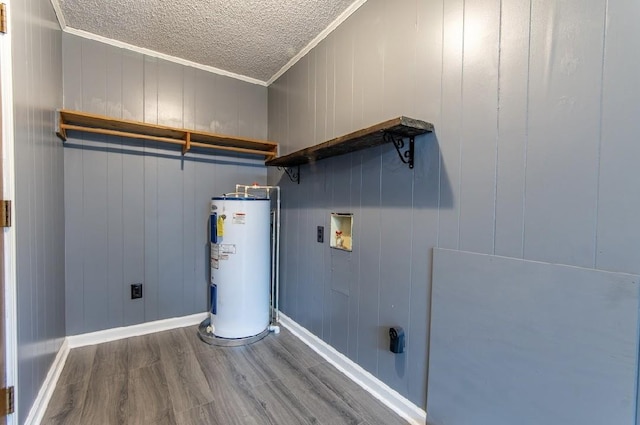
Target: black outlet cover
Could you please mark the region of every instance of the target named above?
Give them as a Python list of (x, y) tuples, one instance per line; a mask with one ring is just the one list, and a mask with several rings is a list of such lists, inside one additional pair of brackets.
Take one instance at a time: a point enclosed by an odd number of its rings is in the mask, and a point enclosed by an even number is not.
[(317, 226), (317, 242), (319, 243), (323, 243), (324, 241), (324, 227), (322, 226)]
[(136, 284), (131, 284), (131, 299), (138, 299), (143, 297), (142, 287), (142, 283), (134, 283)]

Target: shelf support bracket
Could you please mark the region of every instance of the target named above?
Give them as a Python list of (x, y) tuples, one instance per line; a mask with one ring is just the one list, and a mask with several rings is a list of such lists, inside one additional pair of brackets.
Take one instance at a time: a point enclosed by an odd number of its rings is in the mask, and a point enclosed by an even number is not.
[(393, 143), (396, 150), (401, 161), (409, 166), (410, 170), (414, 168), (414, 145), (415, 140), (414, 136), (409, 136), (409, 145), (404, 152), (401, 150), (405, 149), (405, 141), (403, 137), (395, 135), (390, 132), (385, 132), (384, 137), (385, 141)]
[(279, 171), (280, 170), (284, 170), (287, 175), (292, 182), (299, 184), (300, 182), (300, 167), (299, 165), (295, 167), (277, 167)]
[(187, 132), (185, 136), (185, 143), (182, 148), (182, 155), (184, 156), (191, 148), (191, 133), (189, 132)]

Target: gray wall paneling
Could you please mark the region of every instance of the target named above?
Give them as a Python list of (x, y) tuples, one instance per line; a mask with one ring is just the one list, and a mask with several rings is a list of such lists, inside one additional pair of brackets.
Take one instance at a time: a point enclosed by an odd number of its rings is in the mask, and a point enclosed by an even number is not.
[[(183, 158), (179, 150), (151, 142), (73, 133), (65, 148), (66, 219), (67, 269), (69, 278), (66, 285), (67, 315), (67, 331), (70, 335), (206, 311), (209, 274), (209, 255), (207, 241), (208, 200), (213, 196), (233, 190), (236, 183), (266, 182), (266, 170), (260, 159), (229, 155), (213, 155), (195, 150)], [(267, 138), (267, 89), (70, 35), (63, 34), (65, 64), (64, 79), (65, 107), (135, 120), (257, 138)], [(143, 300), (130, 300), (130, 283), (144, 283)]]
[(486, 1), (477, 2), (464, 2), (463, 34), (461, 128), (460, 175), (460, 190), (458, 194), (459, 216), (459, 249), (477, 252), (492, 253), (494, 248), (494, 229), (497, 122), (498, 82), (498, 55), (500, 28), (500, 1)]
[[(537, 1), (532, 3), (531, 16), (528, 135), (526, 171), (525, 233), (524, 250), (525, 258), (594, 268), (596, 214), (598, 179), (600, 108), (605, 12), (604, 4), (598, 1), (557, 3), (552, 1)], [(550, 27), (557, 31), (550, 42), (549, 37)]]
[(428, 409), (428, 423), (433, 425), (490, 423), (549, 424), (634, 424), (638, 351), (639, 276), (457, 251), (436, 249), (434, 255), (433, 292)]
[[(633, 78), (638, 67), (626, 52), (637, 50), (637, 29), (621, 19), (638, 13), (638, 6), (629, 1), (609, 5), (571, 1), (558, 4), (544, 0), (505, 2), (490, 0), (473, 3), (460, 0), (387, 2), (370, 0), (269, 88), (269, 136), (282, 144), (285, 154), (403, 113), (435, 124), (436, 133), (418, 138), (415, 170), (401, 166), (390, 147), (375, 148), (301, 167), (301, 186), (293, 185), (277, 170), (269, 170), (269, 183), (283, 186), (282, 310), (421, 407), (426, 406), (432, 248), (440, 247), (621, 272), (639, 273), (638, 250), (632, 247), (640, 228), (632, 213), (640, 203), (632, 174), (639, 153), (633, 141), (638, 129), (638, 86)], [(355, 212), (355, 251), (344, 258), (307, 235), (324, 222), (328, 233), (329, 213), (343, 204)], [(407, 353), (392, 357), (387, 350), (386, 328), (395, 323), (408, 331)]]
[(524, 216), (525, 158), (527, 138), (529, 54), (530, 0), (502, 2), (501, 20), (499, 84), (497, 125), (498, 133), (496, 176), (495, 245), (495, 254), (519, 258), (523, 258)]
[[(460, 238), (460, 230), (459, 226), (460, 210), (461, 158), (462, 153), (461, 140), (462, 117), (463, 31), (463, 1), (459, 0), (443, 1), (443, 35), (441, 89), (441, 119), (440, 124), (436, 130), (439, 143), (442, 152), (441, 171), (440, 205), (451, 205), (451, 208), (440, 208), (439, 215), (439, 246), (455, 249), (459, 248)], [(447, 176), (451, 186), (451, 191), (445, 191), (443, 176)]]
[(640, 274), (640, 251), (635, 242), (640, 236), (640, 230), (636, 212), (640, 206), (640, 193), (637, 189), (637, 176), (635, 172), (640, 155), (640, 145), (629, 142), (636, 138), (640, 131), (640, 122), (637, 118), (640, 111), (640, 85), (636, 84), (640, 69), (640, 63), (629, 57), (628, 51), (638, 51), (640, 40), (640, 28), (630, 22), (629, 16), (638, 16), (640, 5), (633, 1), (609, 3), (606, 17), (607, 23), (605, 42), (602, 90), (600, 149), (597, 234), (596, 239), (596, 268)]
[(62, 60), (61, 35), (50, 1), (12, 2), (10, 6), (13, 75), (15, 174), (14, 224), (16, 240), (17, 341), (18, 369), (17, 373), (18, 407), (17, 423), (23, 423), (46, 376), (65, 335), (65, 310), (64, 287), (65, 275), (63, 150), (53, 131), (55, 120), (55, 111), (62, 104)]

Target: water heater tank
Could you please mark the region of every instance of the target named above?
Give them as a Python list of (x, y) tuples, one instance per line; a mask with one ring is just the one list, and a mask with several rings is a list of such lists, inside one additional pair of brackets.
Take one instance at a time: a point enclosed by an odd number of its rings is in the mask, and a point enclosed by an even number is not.
[(221, 338), (247, 338), (258, 334), (266, 330), (269, 324), (270, 292), (270, 199), (231, 195), (212, 198), (210, 224), (211, 260), (211, 308), (210, 313), (214, 336)]

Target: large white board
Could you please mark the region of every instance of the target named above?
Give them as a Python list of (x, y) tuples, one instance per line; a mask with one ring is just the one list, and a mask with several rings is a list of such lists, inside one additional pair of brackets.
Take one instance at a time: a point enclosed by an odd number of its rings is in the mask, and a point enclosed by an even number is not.
[(427, 411), (429, 425), (514, 425), (570, 425), (635, 424), (638, 356), (638, 276), (443, 249), (434, 249), (433, 287)]

